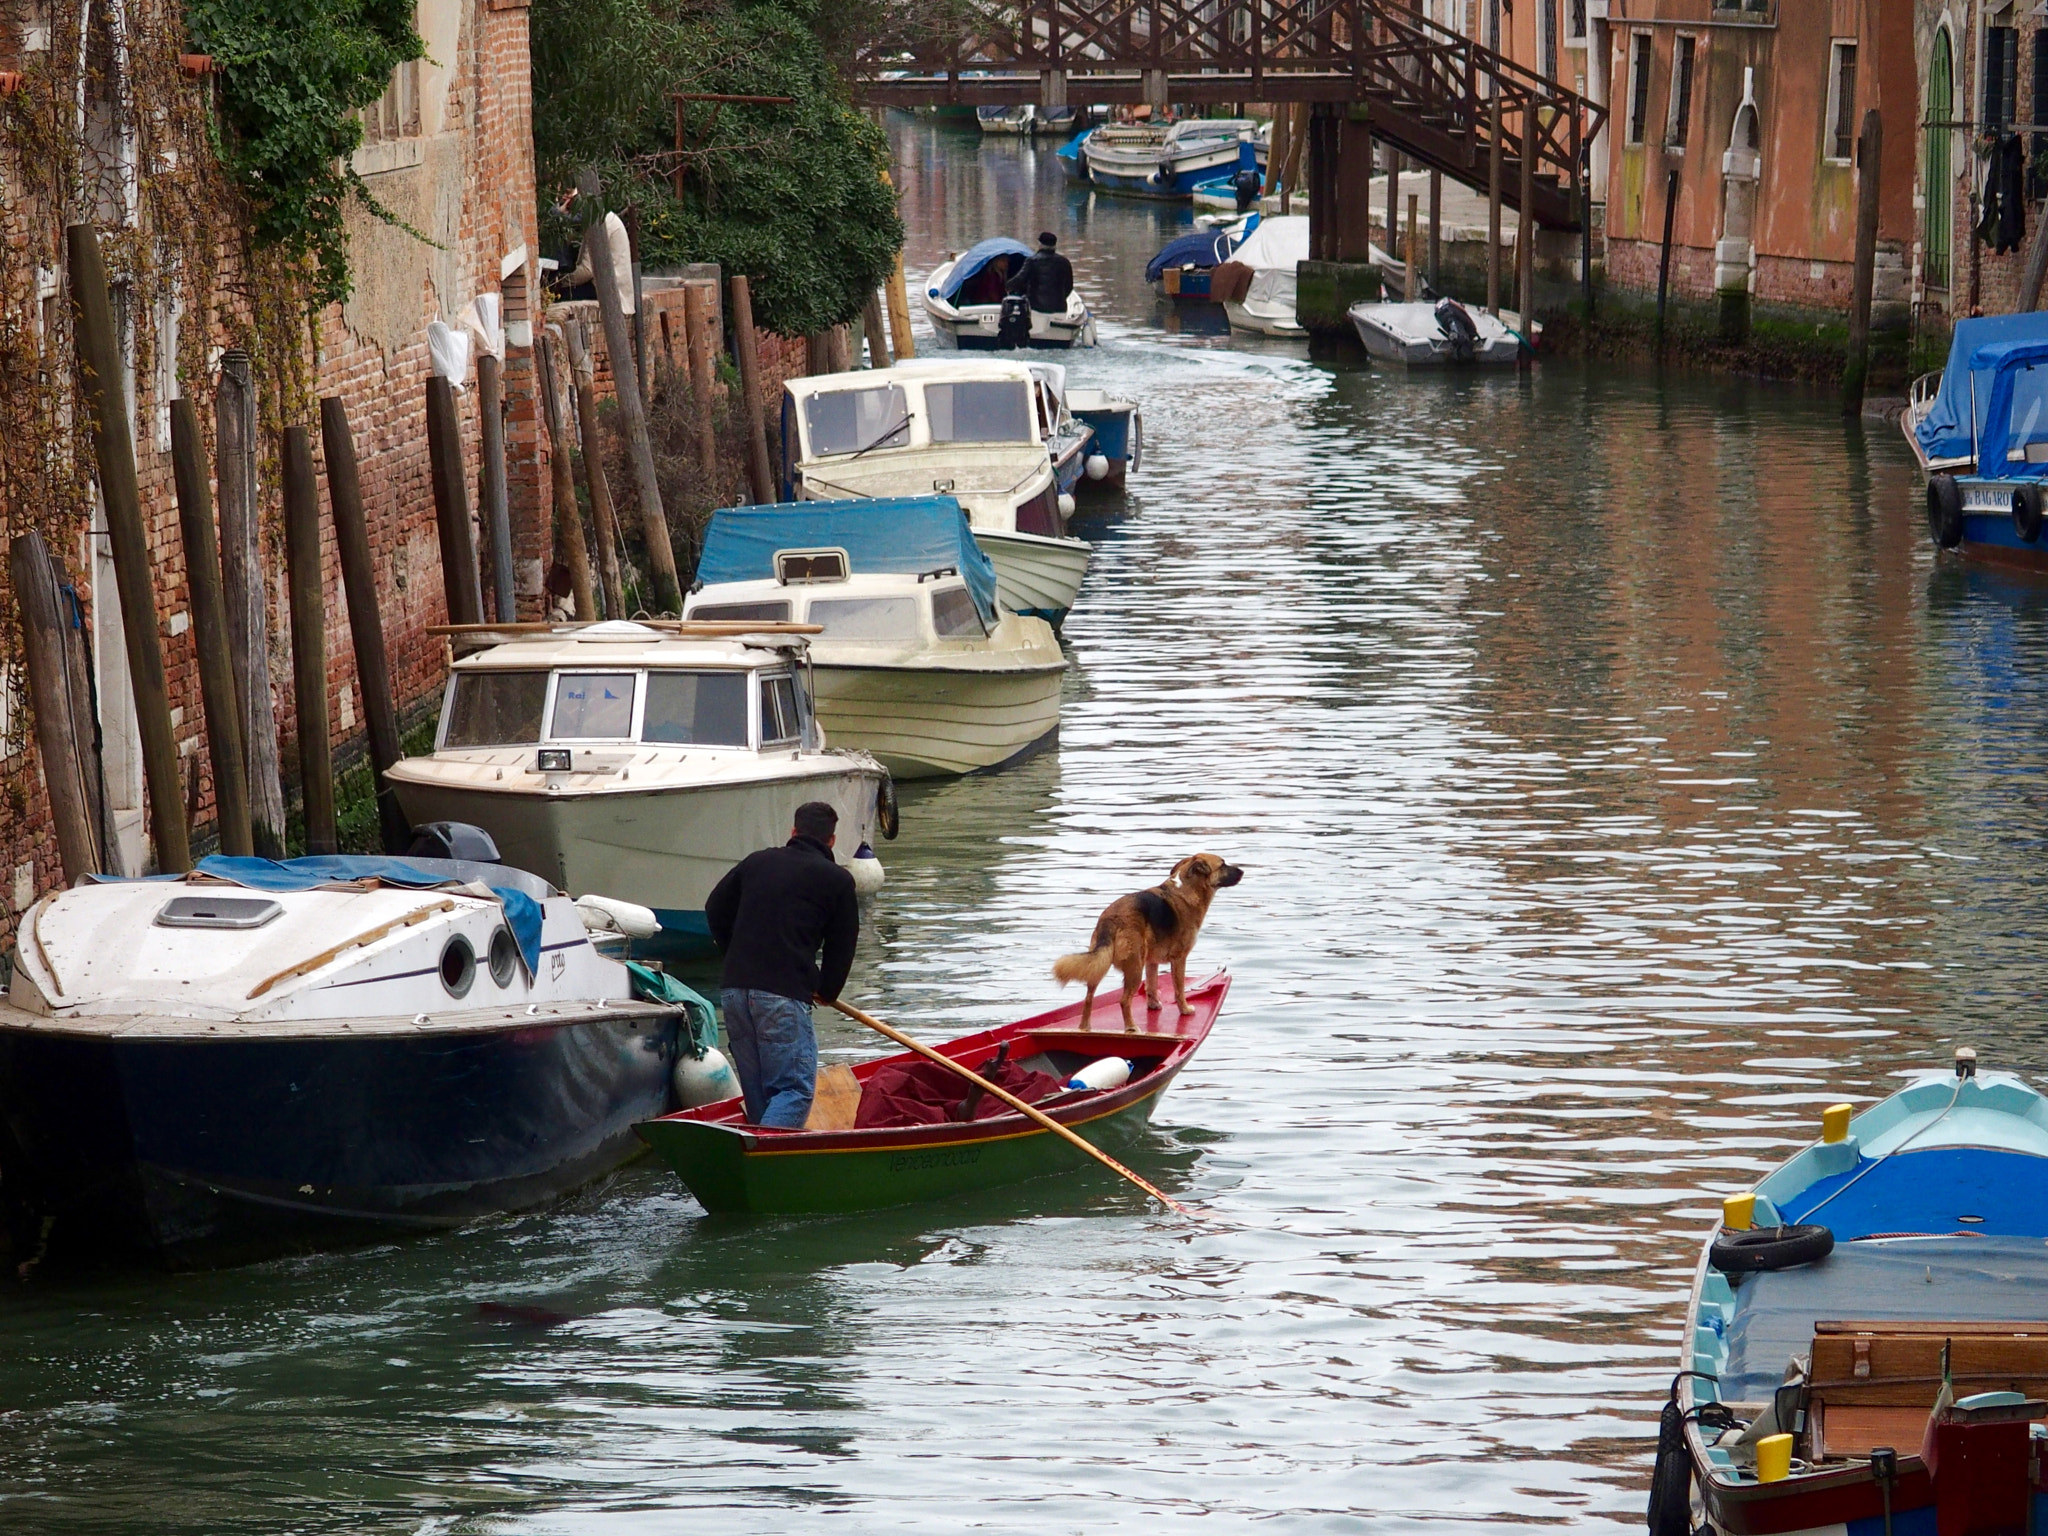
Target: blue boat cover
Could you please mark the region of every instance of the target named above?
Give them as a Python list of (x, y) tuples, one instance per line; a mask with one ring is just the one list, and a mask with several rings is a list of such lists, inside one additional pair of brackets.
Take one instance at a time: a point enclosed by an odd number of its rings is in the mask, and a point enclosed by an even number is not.
[[(2007, 451), (2048, 439), (2048, 365), (2048, 334), (2027, 340), (2005, 340), (1978, 347), (1967, 360), (1971, 375), (1980, 380), (1977, 386), (1982, 415), (1979, 423), (1978, 475), (1994, 479), (2041, 476), (2048, 466), (2010, 461)], [(1987, 401), (1983, 378), (1991, 379)]]
[(1148, 263), (1144, 273), (1147, 282), (1157, 282), (1167, 268), (1192, 265), (1207, 270), (1227, 260), (1232, 247), (1229, 235), (1221, 230), (1204, 230), (1182, 235), (1169, 242)]
[[(1931, 461), (1974, 457), (1975, 451), (1971, 418), (1973, 356), (1984, 347), (2002, 341), (2048, 340), (2048, 312), (2029, 312), (2010, 315), (1964, 319), (1955, 324), (1951, 349), (1934, 406), (1915, 430), (1921, 450)], [(1987, 373), (1975, 380), (1977, 427), (1981, 430), (1993, 383)]]
[(703, 585), (776, 578), (775, 555), (781, 550), (835, 548), (846, 549), (853, 573), (923, 574), (950, 566), (960, 572), (986, 624), (996, 621), (996, 577), (990, 561), (974, 540), (964, 509), (950, 496), (910, 498), (827, 500), (718, 510), (711, 519), (696, 573)]
[(1059, 147), (1055, 153), (1060, 158), (1071, 161), (1078, 161), (1083, 143), (1096, 131), (1094, 127), (1089, 127)]
[[(397, 886), (426, 889), (462, 883), (447, 874), (398, 857), (358, 855), (311, 856), (279, 861), (260, 858), (213, 855), (200, 860), (196, 872), (249, 888), (274, 892), (307, 891), (346, 882), (373, 879)], [(511, 886), (489, 885), (499, 901), (530, 977), (538, 974), (543, 915), (540, 903), (527, 893)]]
[(937, 297), (951, 302), (965, 284), (991, 262), (1001, 257), (1013, 255), (1028, 260), (1033, 250), (1015, 238), (997, 237), (979, 242), (959, 257), (941, 286), (930, 290)]

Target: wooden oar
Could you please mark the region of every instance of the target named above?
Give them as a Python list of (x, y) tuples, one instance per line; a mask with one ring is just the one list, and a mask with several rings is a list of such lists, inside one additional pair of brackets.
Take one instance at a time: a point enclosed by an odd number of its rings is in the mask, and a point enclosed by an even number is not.
[(888, 1025), (841, 1000), (834, 1000), (830, 1006), (909, 1050), (943, 1066), (975, 1086), (1026, 1115), (1109, 1168), (1176, 1213), (1193, 1218), (1196, 1213), (1037, 1108), (991, 1082), (960, 1063), (892, 1028)]

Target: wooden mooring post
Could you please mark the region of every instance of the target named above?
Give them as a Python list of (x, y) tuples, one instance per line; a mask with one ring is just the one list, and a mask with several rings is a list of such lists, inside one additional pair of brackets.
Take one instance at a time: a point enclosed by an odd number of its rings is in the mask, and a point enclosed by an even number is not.
[(888, 307), (895, 361), (902, 361), (915, 357), (915, 345), (907, 293), (907, 279), (902, 255), (900, 249), (895, 258), (888, 288)]
[(326, 654), (317, 485), (307, 427), (296, 425), (285, 428), (282, 437), (282, 473), (294, 686), (306, 852), (312, 856), (338, 852), (327, 702)]
[(1519, 198), (1516, 255), (1517, 296), (1516, 309), (1524, 344), (1517, 354), (1518, 363), (1525, 366), (1533, 359), (1534, 331), (1534, 250), (1538, 226), (1534, 210), (1534, 184), (1535, 148), (1539, 140), (1536, 104), (1533, 99), (1524, 109), (1519, 167)]
[(593, 531), (598, 547), (599, 569), (608, 618), (621, 619), (627, 617), (615, 514), (604, 464), (594, 379), (595, 360), (580, 324), (571, 321), (565, 333), (573, 373), (578, 427), (587, 489), (591, 503)]
[(68, 629), (49, 552), (41, 534), (33, 529), (11, 540), (9, 566), (22, 635), (33, 722), (65, 884), (103, 870), (85, 762), (86, 747), (76, 729), (66, 650)]
[(1501, 140), (1502, 128), (1502, 108), (1497, 82), (1491, 94), (1489, 110), (1488, 187), (1487, 309), (1496, 319), (1500, 312), (1501, 282), (1500, 258), (1503, 160)]
[(202, 432), (194, 404), (188, 397), (170, 402), (173, 466), (191, 605), (191, 631), (195, 645), (214, 790), (220, 852), (232, 856), (250, 856), (254, 848), (236, 681), (229, 645), (213, 508)]
[(1669, 171), (1667, 179), (1659, 268), (1656, 308), (1656, 342), (1660, 351), (1664, 345), (1667, 309), (1670, 258), (1673, 239), (1675, 213), (1681, 173), (1675, 168)]
[(478, 399), (482, 511), (489, 539), (494, 622), (501, 624), (517, 622), (517, 614), (506, 472), (502, 362), (486, 351), (477, 358)]
[(240, 721), (254, 854), (263, 857), (282, 858), (285, 816), (276, 721), (271, 688), (267, 593), (257, 483), (257, 414), (250, 355), (239, 348), (223, 353), (216, 397), (216, 461), (223, 598)]
[(330, 504), (342, 574), (373, 776), (382, 846), (387, 854), (402, 854), (410, 844), (410, 826), (385, 775), (402, 756), (356, 450), (343, 400), (328, 396), (320, 401), (322, 439)]
[(1856, 148), (1858, 209), (1849, 328), (1843, 386), (1843, 408), (1850, 414), (1860, 413), (1866, 389), (1869, 361), (1869, 336), (1874, 287), (1876, 243), (1878, 235), (1882, 149), (1882, 122), (1878, 108), (1867, 109)]
[(149, 822), (159, 871), (181, 873), (191, 868), (184, 790), (170, 710), (154, 592), (155, 582), (143, 515), (117, 335), (105, 265), (95, 228), (76, 223), (66, 229), (68, 277), (76, 327), (82, 390), (89, 416), (121, 612), (124, 644), (132, 682), (148, 801)]
[(429, 460), (449, 623), (478, 624), (483, 623), (476, 554), (469, 512), (458, 416), (452, 382), (437, 375), (426, 380), (426, 400)]
[(719, 481), (714, 399), (715, 391), (715, 340), (706, 295), (693, 283), (684, 285), (685, 346), (693, 408), (696, 421), (698, 467), (708, 489), (716, 496)]
[(537, 338), (537, 359), (550, 444), (549, 454), (557, 545), (568, 569), (574, 613), (579, 622), (594, 622), (599, 616), (579, 502), (576, 494), (571, 457), (571, 437), (563, 399), (564, 385), (559, 373), (561, 362), (555, 327), (545, 326)]
[(761, 395), (757, 341), (752, 315), (749, 279), (739, 274), (730, 278), (736, 357), (740, 376), (750, 492), (756, 504), (769, 504), (777, 500), (767, 447)]

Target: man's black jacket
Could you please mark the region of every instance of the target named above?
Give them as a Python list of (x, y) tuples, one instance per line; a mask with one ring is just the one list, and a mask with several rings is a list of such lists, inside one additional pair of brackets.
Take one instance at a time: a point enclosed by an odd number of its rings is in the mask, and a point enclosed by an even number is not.
[(1029, 258), (1008, 285), (1008, 293), (1025, 295), (1032, 310), (1056, 314), (1064, 311), (1073, 288), (1072, 266), (1066, 257), (1054, 251), (1042, 248)]
[(707, 897), (706, 914), (711, 937), (724, 956), (723, 987), (762, 990), (810, 1003), (814, 995), (829, 1001), (837, 997), (848, 976), (858, 936), (859, 916), (852, 874), (839, 866), (824, 843), (797, 835), (782, 847), (754, 852), (728, 872)]

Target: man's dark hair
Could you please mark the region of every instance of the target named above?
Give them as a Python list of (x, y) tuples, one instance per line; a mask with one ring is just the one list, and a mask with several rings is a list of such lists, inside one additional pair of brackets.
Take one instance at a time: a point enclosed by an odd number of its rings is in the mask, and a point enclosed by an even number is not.
[(1044, 248), (1056, 248), (1057, 238), (1053, 232), (1046, 231), (1040, 233), (1038, 238), (1040, 246)]
[(822, 842), (835, 836), (838, 817), (834, 808), (829, 803), (813, 801), (801, 805), (794, 814), (793, 827), (796, 833)]

